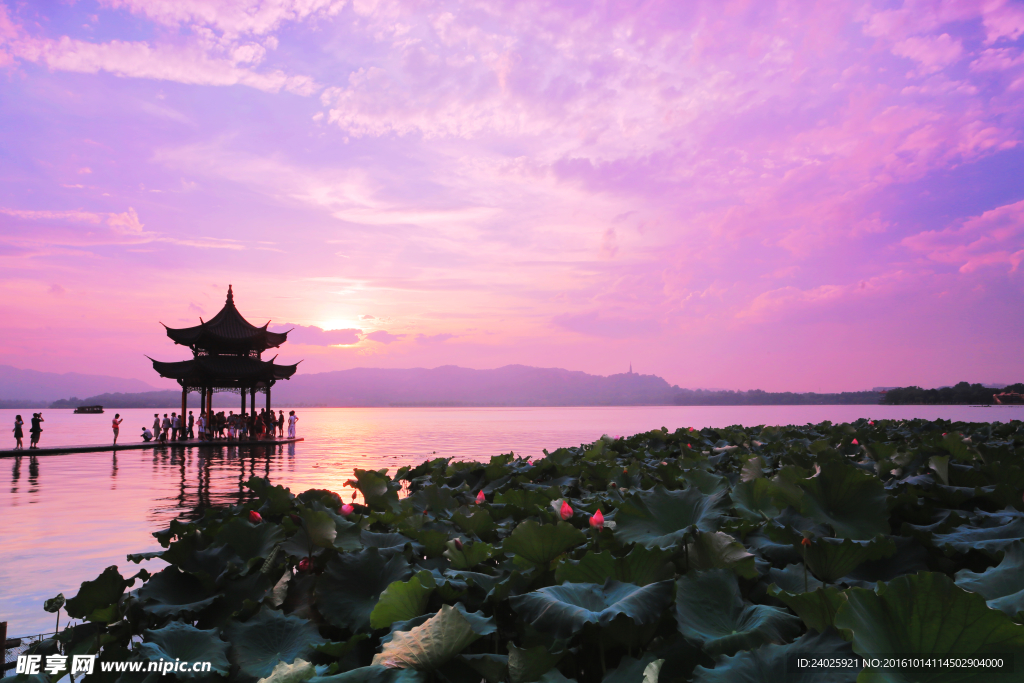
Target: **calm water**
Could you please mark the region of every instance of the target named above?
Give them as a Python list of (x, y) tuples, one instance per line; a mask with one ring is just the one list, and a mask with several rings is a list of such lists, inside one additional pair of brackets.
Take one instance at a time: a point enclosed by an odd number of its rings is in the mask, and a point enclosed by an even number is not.
[[(862, 417), (898, 419), (916, 418), (986, 421), (1024, 419), (1024, 407), (974, 408), (963, 406), (770, 406), (740, 407), (462, 408), (299, 409), (298, 433), (306, 442), (289, 446), (215, 449), (169, 448), (67, 455), (0, 459), (0, 620), (9, 621), (9, 635), (27, 635), (53, 629), (54, 617), (42, 611), (42, 601), (61, 592), (70, 598), (83, 580), (94, 579), (106, 566), (117, 565), (126, 576), (139, 570), (125, 555), (159, 548), (151, 533), (166, 526), (172, 518), (197, 516), (205, 506), (236, 502), (244, 493), (243, 482), (253, 474), (263, 475), (298, 492), (315, 486), (340, 491), (354, 468), (396, 468), (439, 456), (480, 460), (501, 453), (541, 456), (543, 451), (593, 441), (603, 434), (624, 435), (660, 428), (771, 424), (797, 424), (850, 421)], [(41, 446), (109, 442), (112, 413), (74, 416), (69, 410), (43, 410), (45, 420)], [(136, 441), (142, 426), (151, 423), (154, 410), (123, 410), (122, 441)], [(11, 430), (16, 412), (28, 420), (33, 410), (0, 410), (0, 422)], [(153, 572), (163, 564), (158, 560), (143, 564)]]

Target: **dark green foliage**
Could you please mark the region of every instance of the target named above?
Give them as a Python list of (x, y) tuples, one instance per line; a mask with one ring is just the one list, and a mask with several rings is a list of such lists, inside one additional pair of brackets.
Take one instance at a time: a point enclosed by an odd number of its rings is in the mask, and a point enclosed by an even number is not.
[[(657, 431), (558, 450), (536, 463), (507, 453), (483, 463), (436, 459), (391, 475), (385, 470), (358, 470), (351, 482), (366, 502), (344, 518), (338, 493), (316, 489), (296, 495), (257, 477), (248, 482), (255, 497), (244, 505), (209, 510), (198, 522), (175, 521), (157, 535), (166, 567), (124, 578), (112, 566), (62, 606), (79, 623), (32, 647), (32, 653), (99, 654), (101, 661), (204, 658), (216, 665), (202, 680), (351, 683), (626, 683), (854, 681), (858, 671), (790, 671), (786, 661), (798, 652), (831, 656), (1024, 653), (1024, 425), (860, 420), (851, 424)], [(862, 673), (869, 681), (948, 680), (934, 670), (914, 679), (890, 669)], [(598, 509), (604, 517), (603, 528), (590, 526)], [(260, 510), (262, 522), (248, 522), (249, 511)], [(1013, 680), (996, 671), (984, 680)], [(573, 510), (562, 520), (562, 500)]]

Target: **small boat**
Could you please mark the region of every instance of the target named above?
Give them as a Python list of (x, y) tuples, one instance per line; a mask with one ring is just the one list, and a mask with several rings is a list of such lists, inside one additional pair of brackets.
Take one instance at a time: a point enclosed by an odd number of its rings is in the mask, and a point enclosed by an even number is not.
[(99, 414), (104, 412), (103, 407), (99, 405), (94, 406), (80, 406), (74, 409), (74, 414)]
[(1003, 392), (1005, 393), (994, 394), (993, 397), (997, 404), (1004, 405), (1019, 405), (1024, 404), (1024, 395), (1014, 392)]

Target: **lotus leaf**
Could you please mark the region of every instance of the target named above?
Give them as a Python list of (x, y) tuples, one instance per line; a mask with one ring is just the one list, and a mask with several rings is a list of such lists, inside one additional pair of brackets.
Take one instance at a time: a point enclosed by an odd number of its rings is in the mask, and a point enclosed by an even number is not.
[(828, 524), (838, 537), (865, 540), (890, 533), (884, 486), (877, 478), (844, 462), (826, 461), (820, 465), (820, 474), (809, 479), (800, 480), (798, 484), (806, 493), (801, 502), (800, 509), (802, 514), (818, 522)]
[(119, 573), (116, 566), (111, 566), (106, 568), (96, 580), (83, 582), (76, 596), (67, 600), (64, 607), (67, 614), (71, 617), (93, 621), (107, 620), (100, 618), (105, 609), (118, 602), (129, 584)]
[(557, 653), (551, 653), (545, 645), (538, 645), (528, 648), (520, 648), (509, 642), (508, 647), (508, 666), (510, 683), (532, 683), (537, 680), (546, 672), (553, 668), (564, 657), (564, 650)]
[(705, 495), (695, 487), (671, 492), (660, 485), (648, 492), (642, 492), (629, 495), (618, 509), (614, 536), (621, 543), (639, 543), (647, 547), (668, 547), (680, 544), (691, 527), (704, 531), (715, 531), (719, 526), (723, 512), (730, 500), (724, 492), (712, 495)]
[(648, 653), (639, 660), (629, 656), (623, 657), (615, 669), (607, 673), (602, 680), (602, 683), (657, 683), (658, 677), (663, 664), (665, 660), (656, 658), (653, 654)]
[(354, 473), (356, 478), (353, 483), (363, 496), (366, 503), (371, 509), (398, 512), (398, 486), (386, 475), (387, 469), (377, 471), (369, 470), (355, 469)]
[(558, 582), (590, 583), (602, 583), (609, 578), (642, 586), (659, 581), (671, 579), (676, 571), (671, 563), (672, 553), (658, 549), (649, 549), (641, 545), (637, 544), (625, 557), (615, 557), (609, 552), (588, 552), (579, 560), (569, 560), (558, 565), (555, 576)]
[[(227, 656), (229, 644), (221, 639), (216, 630), (202, 630), (178, 621), (172, 621), (165, 627), (155, 630), (149, 630), (144, 633), (146, 642), (141, 644), (138, 651), (146, 661), (163, 661), (210, 662), (212, 671), (226, 676), (230, 669), (230, 663)], [(205, 673), (186, 671), (179, 671), (174, 674), (182, 679), (189, 680), (206, 677)]]
[(58, 595), (53, 598), (45, 600), (43, 605), (44, 611), (51, 613), (56, 613), (63, 607), (66, 601), (65, 597), (62, 593), (58, 593)]
[(495, 654), (475, 654), (471, 655), (461, 655), (460, 659), (468, 665), (475, 671), (482, 676), (487, 683), (501, 683), (505, 680), (508, 670), (508, 656)]
[(484, 540), (490, 538), (495, 527), (495, 523), (488, 511), (482, 508), (472, 510), (467, 508), (462, 508), (452, 515), (452, 521), (465, 531), (471, 533)]
[(839, 608), (846, 601), (846, 593), (835, 586), (824, 586), (812, 576), (806, 577), (806, 590), (803, 575), (803, 568), (796, 565), (791, 565), (782, 571), (771, 569), (769, 575), (773, 583), (768, 589), (768, 593), (780, 600), (796, 613), (809, 628), (822, 633), (828, 627), (834, 627), (835, 615)]
[(537, 565), (546, 565), (564, 552), (585, 542), (587, 537), (580, 530), (565, 522), (560, 522), (556, 525), (540, 523), (531, 519), (519, 524), (513, 531), (503, 544), (502, 550), (507, 553), (513, 553), (527, 562)]
[(741, 596), (736, 576), (728, 570), (710, 570), (681, 576), (677, 583), (675, 614), (679, 630), (686, 638), (699, 645), (710, 655), (731, 654), (743, 649), (751, 649), (765, 643), (782, 643), (796, 636), (800, 630), (799, 619), (781, 609), (765, 605), (755, 605), (744, 601)]
[(331, 559), (317, 583), (315, 592), (318, 609), (330, 623), (356, 632), (370, 627), (370, 616), (381, 593), (394, 582), (407, 579), (411, 574), (411, 570), (403, 555), (397, 554), (386, 560), (375, 548), (368, 548), (358, 553), (339, 555)]
[(801, 655), (837, 659), (852, 658), (854, 654), (849, 644), (834, 631), (823, 633), (808, 633), (793, 643), (786, 645), (764, 645), (756, 649), (740, 652), (731, 657), (719, 656), (712, 670), (699, 665), (694, 671), (693, 683), (853, 683), (858, 680), (859, 668), (811, 668), (795, 669), (789, 665), (791, 661)]
[(454, 541), (449, 541), (443, 555), (451, 562), (452, 569), (465, 570), (471, 569), (491, 557), (494, 553), (494, 549), (490, 544), (479, 542), (462, 542), (462, 548), (458, 547)]
[(382, 652), (374, 656), (373, 663), (392, 668), (409, 668), (424, 671), (434, 670), (457, 655), (481, 635), (464, 612), (450, 605), (444, 605), (437, 614), (410, 630), (394, 633), (392, 640), (384, 645)]
[(805, 547), (805, 562), (813, 574), (826, 583), (832, 583), (845, 576), (862, 563), (868, 560), (875, 560), (892, 555), (895, 551), (895, 545), (891, 539), (883, 538), (867, 541), (859, 541), (826, 537), (816, 539), (809, 545)]
[(315, 667), (311, 664), (303, 659), (297, 658), (291, 663), (279, 662), (268, 677), (259, 680), (258, 683), (301, 683), (311, 678), (316, 674)]
[(1009, 523), (990, 528), (978, 528), (971, 525), (963, 525), (946, 534), (933, 534), (933, 542), (938, 547), (947, 547), (959, 552), (965, 553), (973, 549), (980, 550), (993, 554), (1004, 551), (1008, 546), (1024, 539), (1024, 518), (1019, 518)]
[(384, 667), (379, 665), (372, 665), (354, 669), (343, 673), (326, 676), (317, 676), (309, 679), (309, 683), (423, 683), (424, 679), (416, 672), (408, 672), (404, 670)]
[(245, 622), (233, 622), (225, 632), (231, 644), (232, 659), (244, 675), (257, 679), (269, 676), (279, 661), (291, 663), (298, 657), (307, 658), (313, 647), (326, 642), (319, 634), (315, 625), (304, 619), (291, 615), (285, 616), (280, 612), (263, 607), (256, 615)]
[(672, 581), (663, 581), (642, 587), (609, 579), (604, 585), (589, 583), (568, 583), (558, 586), (551, 586), (526, 594), (509, 598), (510, 605), (520, 616), (539, 630), (550, 632), (557, 638), (569, 638), (589, 623), (606, 626), (619, 615), (626, 616), (639, 626), (656, 622), (671, 598)]
[(749, 578), (757, 577), (758, 572), (755, 566), (755, 556), (745, 550), (743, 545), (731, 536), (723, 532), (699, 533), (692, 543), (687, 544), (687, 556), (688, 567), (700, 570), (726, 568), (732, 569), (737, 575)]
[(406, 582), (398, 581), (393, 582), (380, 594), (380, 598), (370, 615), (370, 626), (375, 629), (389, 627), (393, 622), (406, 621), (420, 615), (425, 612), (428, 600), (436, 585), (430, 572), (421, 571)]
[(991, 608), (1000, 610), (1011, 617), (1015, 617), (1024, 610), (1024, 542), (1016, 542), (1006, 548), (1003, 559), (998, 566), (992, 567), (981, 573), (977, 573), (966, 569), (956, 572), (955, 584), (966, 590), (980, 594)]
[(255, 525), (237, 516), (224, 524), (218, 532), (214, 541), (216, 545), (224, 545), (232, 549), (244, 562), (254, 558), (266, 558), (277, 544), (281, 543), (285, 538), (284, 530), (278, 525), (264, 522)]
[[(854, 651), (865, 656), (960, 656), (973, 657), (1000, 656), (1014, 658), (1017, 666), (1024, 662), (1024, 627), (1014, 623), (1004, 614), (987, 606), (982, 596), (964, 590), (943, 574), (923, 572), (918, 574), (899, 577), (873, 591), (857, 588), (849, 589), (847, 602), (840, 608), (835, 620), (837, 628), (849, 630)], [(912, 674), (890, 669), (874, 672), (868, 680), (907, 683), (912, 680), (924, 683), (969, 680), (961, 669), (951, 668), (916, 670)], [(984, 680), (999, 683), (1019, 680), (1019, 672), (986, 670)]]
[(154, 574), (146, 584), (138, 590), (137, 595), (142, 604), (144, 610), (156, 616), (177, 616), (183, 614), (195, 614), (211, 604), (220, 596), (216, 593), (211, 593), (198, 578), (193, 575), (181, 572), (177, 567), (172, 565)]
[(780, 511), (774, 504), (774, 497), (776, 493), (776, 487), (774, 483), (764, 478), (756, 478), (739, 483), (733, 487), (730, 495), (737, 514), (746, 519), (757, 521), (777, 516)]

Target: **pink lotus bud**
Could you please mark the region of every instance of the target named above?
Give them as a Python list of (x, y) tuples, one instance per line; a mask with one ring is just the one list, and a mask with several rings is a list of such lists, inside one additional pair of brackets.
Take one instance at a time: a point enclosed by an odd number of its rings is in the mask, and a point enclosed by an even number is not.
[(853, 444), (851, 445), (859, 445), (858, 439), (854, 438), (851, 443)]
[(667, 466), (667, 461), (661, 461), (660, 465), (661, 464), (663, 466)]
[(352, 494), (351, 499), (353, 501), (355, 501), (357, 497), (357, 492), (354, 491)]
[(691, 432), (695, 431), (694, 428), (690, 427), (689, 430)]
[(873, 421), (869, 421), (868, 425), (873, 425), (876, 423)]
[(350, 516), (354, 511), (354, 506), (346, 503), (347, 504), (342, 505), (340, 509), (340, 513), (344, 516)]
[(591, 527), (601, 530), (604, 528), (604, 518), (603, 514), (599, 508), (594, 515), (590, 518), (589, 523)]
[(307, 572), (310, 568), (310, 561), (308, 557), (300, 560), (298, 564), (298, 570), (301, 572)]
[(260, 523), (262, 521), (262, 517), (259, 512), (254, 510), (249, 512), (248, 519), (251, 523), (256, 524)]
[(454, 544), (456, 548), (459, 552), (463, 550), (463, 544), (461, 540), (462, 539), (456, 538), (454, 540)]
[(947, 436), (947, 433), (943, 433), (942, 435), (943, 437)]
[(560, 516), (562, 520), (567, 520), (573, 516), (574, 512), (568, 502), (563, 500), (563, 502), (560, 511)]
[(486, 500), (485, 493), (481, 490), (477, 495), (475, 499), (475, 503), (479, 505), (479, 504), (483, 504)]

